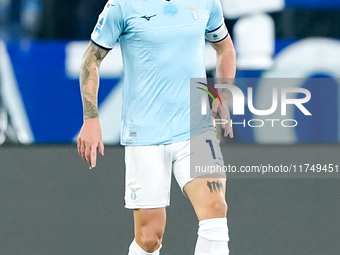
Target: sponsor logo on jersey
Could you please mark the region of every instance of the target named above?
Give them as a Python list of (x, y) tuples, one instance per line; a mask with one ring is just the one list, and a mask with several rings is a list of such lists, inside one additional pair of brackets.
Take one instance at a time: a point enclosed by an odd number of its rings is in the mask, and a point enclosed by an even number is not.
[(148, 16), (145, 15), (139, 18), (144, 18), (148, 21), (151, 21), (149, 20), (157, 15), (155, 13), (154, 15)]
[(189, 7), (185, 7), (183, 8), (189, 9), (191, 14), (192, 18), (196, 20), (198, 19), (197, 12), (197, 10), (201, 7), (199, 6), (192, 6), (194, 7), (187, 6)]
[(105, 18), (103, 17), (99, 17), (99, 19), (96, 26), (94, 31), (94, 35), (99, 35), (101, 33), (102, 27), (105, 21)]
[(101, 28), (104, 23), (104, 19), (105, 20), (103, 16), (99, 21), (98, 24)]

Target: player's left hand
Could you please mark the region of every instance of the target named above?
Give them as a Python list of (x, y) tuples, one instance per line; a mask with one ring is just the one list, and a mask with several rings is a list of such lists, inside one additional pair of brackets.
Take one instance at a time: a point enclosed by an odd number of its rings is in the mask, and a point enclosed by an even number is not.
[(224, 129), (224, 136), (227, 137), (233, 138), (234, 137), (233, 130), (231, 125), (231, 121), (229, 107), (229, 97), (227, 93), (223, 92), (222, 91), (219, 95), (221, 99), (222, 103), (222, 106), (220, 102), (220, 101), (216, 99), (217, 105), (213, 102), (212, 103), (212, 117), (213, 115), (214, 119), (218, 112), (221, 118), (221, 119), (226, 120), (226, 121), (227, 122), (222, 124), (222, 128)]

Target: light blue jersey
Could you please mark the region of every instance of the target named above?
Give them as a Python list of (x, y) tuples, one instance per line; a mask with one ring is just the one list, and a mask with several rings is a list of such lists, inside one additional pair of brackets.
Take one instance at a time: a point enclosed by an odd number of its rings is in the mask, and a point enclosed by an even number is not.
[(209, 40), (215, 42), (223, 40), (228, 34), (223, 21), (222, 9), (219, 0), (109, 0), (100, 16), (91, 37), (93, 43), (106, 49), (111, 49), (119, 39), (122, 52), (124, 71), (124, 81), (121, 132), (121, 145), (146, 145), (167, 144), (190, 139), (190, 131), (199, 134), (212, 127), (211, 115), (200, 115), (200, 109), (195, 109), (197, 113), (194, 121), (190, 121), (190, 95), (193, 102), (200, 99), (203, 92), (195, 87), (190, 88), (190, 78), (206, 78), (204, 57), (205, 37)]

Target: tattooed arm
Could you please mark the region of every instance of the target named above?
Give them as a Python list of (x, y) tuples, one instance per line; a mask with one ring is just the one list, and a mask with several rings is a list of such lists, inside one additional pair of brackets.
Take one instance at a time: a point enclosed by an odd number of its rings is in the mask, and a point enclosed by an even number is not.
[(84, 122), (78, 137), (78, 152), (82, 157), (85, 160), (90, 164), (90, 167), (96, 167), (97, 151), (97, 147), (99, 147), (99, 152), (104, 156), (104, 146), (102, 141), (100, 125), (98, 115), (98, 101), (99, 79), (99, 68), (102, 61), (107, 54), (108, 50), (103, 49), (90, 42), (90, 43), (84, 55), (80, 71), (80, 87), (83, 105)]
[(96, 46), (91, 41), (84, 55), (80, 71), (80, 85), (83, 103), (84, 119), (96, 118), (98, 117), (97, 108), (97, 98), (99, 86), (99, 68), (102, 61), (106, 55), (107, 55), (108, 51)]

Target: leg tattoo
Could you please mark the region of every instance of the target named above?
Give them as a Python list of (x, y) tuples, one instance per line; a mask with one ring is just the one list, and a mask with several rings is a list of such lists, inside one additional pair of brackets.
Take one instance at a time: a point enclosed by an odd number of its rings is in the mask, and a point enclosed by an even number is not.
[(210, 190), (211, 194), (213, 192), (212, 183), (208, 181), (207, 180), (207, 185)]
[(223, 186), (222, 182), (217, 181), (213, 181), (211, 182), (207, 181), (207, 185), (211, 193), (215, 191), (216, 192), (223, 191)]

